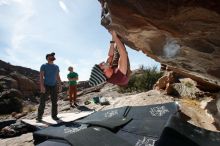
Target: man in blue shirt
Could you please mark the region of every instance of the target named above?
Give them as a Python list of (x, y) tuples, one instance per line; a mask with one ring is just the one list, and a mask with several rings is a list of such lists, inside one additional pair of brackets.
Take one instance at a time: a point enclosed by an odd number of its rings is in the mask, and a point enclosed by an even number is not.
[(44, 112), (46, 99), (50, 94), (52, 105), (51, 115), (54, 120), (59, 120), (59, 118), (57, 116), (57, 84), (59, 84), (59, 91), (61, 88), (61, 81), (59, 73), (59, 68), (58, 66), (54, 64), (55, 59), (55, 53), (49, 53), (51, 54), (47, 54), (46, 57), (47, 63), (43, 64), (40, 69), (40, 93), (41, 91), (40, 104), (38, 110), (37, 121), (40, 122), (42, 121), (42, 117)]

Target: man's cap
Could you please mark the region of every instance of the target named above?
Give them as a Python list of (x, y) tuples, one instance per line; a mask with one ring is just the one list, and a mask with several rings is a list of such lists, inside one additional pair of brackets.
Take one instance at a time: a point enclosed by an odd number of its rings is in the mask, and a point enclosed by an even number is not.
[(49, 54), (46, 54), (46, 60), (47, 58), (47, 57), (52, 56), (54, 56), (56, 54), (53, 52)]
[(107, 79), (103, 72), (99, 66), (100, 65), (95, 64), (91, 71), (91, 74), (89, 80), (89, 85), (92, 86), (96, 86), (102, 83), (106, 82)]

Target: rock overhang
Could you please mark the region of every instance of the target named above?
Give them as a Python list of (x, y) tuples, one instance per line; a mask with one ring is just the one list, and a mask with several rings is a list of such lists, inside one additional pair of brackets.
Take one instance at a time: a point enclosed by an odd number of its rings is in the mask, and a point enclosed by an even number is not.
[(179, 73), (190, 77), (200, 83), (206, 85), (214, 90), (220, 90), (220, 2), (216, 0), (211, 1), (207, 0), (199, 0), (195, 1), (185, 0), (110, 0), (103, 0), (106, 2), (111, 18), (111, 23), (109, 26), (105, 26), (106, 28), (110, 27), (116, 30), (126, 45), (136, 50), (140, 50), (148, 56), (159, 62), (167, 65), (172, 69)]

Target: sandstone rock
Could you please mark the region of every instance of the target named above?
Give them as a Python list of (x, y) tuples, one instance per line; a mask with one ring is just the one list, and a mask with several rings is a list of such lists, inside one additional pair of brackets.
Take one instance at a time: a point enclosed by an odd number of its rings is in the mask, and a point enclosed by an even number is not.
[(13, 117), (17, 119), (18, 119), (27, 115), (29, 113), (25, 112), (20, 113), (14, 112), (12, 112), (11, 115)]
[(13, 138), (3, 139), (0, 141), (0, 145), (3, 146), (34, 146), (33, 139), (33, 134), (31, 133), (26, 133), (28, 134), (24, 134), (18, 137)]
[(39, 76), (39, 72), (28, 68), (18, 66), (14, 66), (1, 60), (0, 61), (0, 114), (7, 114), (13, 112), (20, 112), (22, 108), (22, 104), (23, 100), (37, 101), (36, 100), (34, 96), (35, 96), (40, 93), (39, 92), (38, 85)]
[(38, 87), (36, 83), (35, 83), (30, 79), (25, 76), (20, 74), (21, 73), (13, 72), (9, 74), (13, 77), (11, 78), (13, 78), (17, 81), (19, 86), (18, 85), (18, 89), (25, 95), (23, 96), (33, 96), (35, 92), (36, 93), (38, 91)]
[(12, 112), (20, 112), (22, 108), (22, 99), (21, 101), (22, 96), (21, 92), (15, 89), (11, 89), (6, 91), (5, 91), (0, 94), (0, 114), (8, 114)]
[(77, 85), (77, 87), (78, 91), (82, 91), (82, 90), (92, 87), (90, 86), (88, 81), (79, 81)]
[(4, 91), (1, 93), (0, 94), (0, 99), (3, 98), (8, 98), (15, 97), (22, 98), (22, 94), (19, 90), (15, 89), (9, 89), (11, 90)]
[(16, 112), (12, 112), (11, 114), (12, 118), (13, 116), (14, 118), (17, 113)]
[(0, 61), (0, 71), (1, 69), (0, 75), (8, 75), (12, 72), (16, 72), (15, 71), (25, 76), (26, 76), (31, 79), (35, 81), (38, 81), (39, 79), (39, 72), (35, 70), (32, 70), (32, 69), (19, 66), (15, 66), (10, 64), (11, 63), (7, 63), (1, 60)]
[(1, 60), (0, 61), (0, 82), (1, 88), (0, 88), (2, 91), (5, 90), (13, 88), (20, 90), (23, 94), (24, 96), (28, 96), (28, 97), (32, 96), (36, 93), (39, 92), (38, 85), (39, 87), (39, 72), (28, 68), (17, 66), (12, 65)]
[(170, 94), (172, 92), (171, 85), (172, 84), (174, 83), (175, 79), (173, 73), (174, 72), (167, 72), (166, 74), (159, 79), (156, 83), (153, 88), (157, 90), (165, 90), (166, 94)]
[(7, 69), (1, 68), (0, 69), (0, 75), (4, 75), (4, 76), (8, 74), (9, 73), (5, 70)]
[(218, 93), (210, 97), (205, 100), (202, 101), (201, 107), (207, 111), (207, 114), (212, 115), (213, 120), (214, 120), (213, 124), (219, 129), (220, 129), (220, 93)]
[(220, 94), (217, 98), (216, 106), (217, 106), (218, 115), (220, 116)]
[(27, 112), (21, 112), (23, 113), (17, 113), (14, 117), (17, 119), (21, 119), (19, 118), (23, 117), (27, 115)]
[(206, 93), (200, 90), (196, 87), (197, 85), (197, 83), (196, 82), (189, 78), (184, 78), (186, 79), (180, 79), (180, 83), (176, 83), (172, 84), (173, 90), (174, 88), (173, 94), (177, 95), (181, 97), (183, 97), (192, 98), (192, 99), (204, 97), (206, 94)]
[(219, 128), (220, 130), (220, 93), (219, 93), (216, 99), (216, 104), (217, 112), (215, 116), (215, 121)]
[(8, 76), (4, 76), (0, 75), (0, 83), (3, 87), (4, 85), (4, 88), (9, 89), (13, 88), (18, 89), (18, 84), (16, 80)]
[(125, 0), (121, 1), (117, 0), (106, 0), (111, 17), (111, 22), (110, 26), (104, 26), (107, 28), (111, 27), (114, 28), (125, 44), (136, 50), (140, 50), (148, 56), (159, 62), (170, 66), (176, 68), (180, 71), (193, 76), (195, 81), (199, 80), (205, 84), (207, 83), (216, 90), (220, 90), (220, 45), (220, 4), (218, 0), (211, 0), (213, 1), (205, 0), (196, 1), (184, 0), (140, 0), (136, 1), (132, 0)]
[[(216, 124), (214, 124), (215, 121), (213, 117), (215, 117), (214, 116), (213, 112), (207, 112), (207, 107), (206, 109), (202, 108), (201, 107), (201, 102), (198, 100), (197, 100), (186, 98), (182, 99), (180, 99), (179, 104), (180, 102), (181, 112), (182, 112), (189, 117), (191, 118), (186, 121), (188, 122), (199, 127), (203, 127), (204, 128), (212, 131), (216, 131), (220, 130)], [(212, 105), (208, 106), (211, 107), (211, 106)]]

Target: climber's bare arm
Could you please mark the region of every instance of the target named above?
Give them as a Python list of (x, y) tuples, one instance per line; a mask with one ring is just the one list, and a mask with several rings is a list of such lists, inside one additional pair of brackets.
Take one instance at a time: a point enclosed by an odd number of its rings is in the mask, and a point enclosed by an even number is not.
[(108, 54), (107, 62), (111, 65), (112, 65), (113, 58), (114, 54), (114, 43), (111, 43), (110, 46)]
[(117, 46), (120, 56), (118, 64), (118, 68), (125, 76), (127, 72), (128, 56), (126, 49), (124, 45), (118, 37), (115, 31), (111, 31), (110, 33), (112, 34), (113, 39), (115, 42)]

